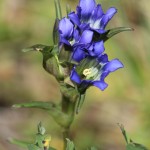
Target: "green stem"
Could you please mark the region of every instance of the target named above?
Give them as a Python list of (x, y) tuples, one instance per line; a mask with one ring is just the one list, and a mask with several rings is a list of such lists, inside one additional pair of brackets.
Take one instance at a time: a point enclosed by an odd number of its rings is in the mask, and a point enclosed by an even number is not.
[(76, 101), (78, 100), (74, 101), (73, 101), (63, 95), (62, 96), (62, 112), (68, 115), (69, 120), (68, 121), (68, 127), (67, 128), (63, 128), (63, 133), (62, 131), (63, 136), (64, 146), (64, 150), (66, 150), (67, 142), (66, 138), (69, 138), (69, 133), (70, 127), (73, 122), (75, 114)]
[(63, 149), (66, 150), (67, 144), (67, 140), (65, 139), (69, 138), (69, 127), (68, 129), (64, 129), (62, 132), (63, 137), (64, 147)]

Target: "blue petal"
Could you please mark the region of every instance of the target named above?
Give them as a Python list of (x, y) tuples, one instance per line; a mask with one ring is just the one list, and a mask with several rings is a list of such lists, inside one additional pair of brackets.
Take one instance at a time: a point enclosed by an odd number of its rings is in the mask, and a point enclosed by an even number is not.
[(108, 58), (107, 54), (104, 54), (98, 57), (98, 61), (101, 63), (107, 63), (108, 62)]
[(95, 29), (94, 31), (98, 32), (100, 34), (104, 34), (106, 31), (103, 29)]
[(81, 29), (81, 32), (85, 30), (89, 30), (90, 28), (89, 24), (85, 23), (81, 23), (83, 24), (80, 24), (79, 28)]
[(64, 38), (60, 36), (60, 43), (63, 43), (67, 45), (70, 45), (70, 43), (68, 42), (69, 41)]
[(79, 62), (83, 59), (84, 59), (86, 55), (84, 51), (82, 51), (84, 50), (79, 47), (77, 47), (74, 51), (72, 55), (72, 59), (78, 62)]
[(101, 25), (101, 29), (102, 27), (104, 29), (107, 24), (115, 14), (117, 11), (117, 9), (113, 7), (112, 7), (108, 9), (106, 13), (102, 18), (101, 23), (100, 27)]
[(95, 0), (80, 0), (79, 6), (81, 7), (81, 17), (83, 20), (87, 20), (90, 16), (96, 5), (96, 4)]
[(90, 19), (94, 21), (94, 22), (98, 19), (100, 19), (103, 15), (104, 14), (102, 8), (100, 4), (97, 5), (97, 6), (93, 11)]
[(77, 41), (78, 41), (80, 37), (79, 32), (78, 30), (74, 30), (73, 36), (76, 42)]
[(123, 64), (117, 59), (113, 59), (115, 60), (111, 60), (110, 62), (106, 63), (107, 64), (103, 67), (103, 71), (104, 71), (112, 72), (120, 68), (123, 68)]
[(72, 35), (73, 31), (73, 27), (74, 27), (70, 20), (66, 18), (63, 18), (59, 23), (59, 31), (62, 37), (69, 39)]
[(104, 47), (104, 43), (105, 42), (101, 41), (94, 44), (94, 52), (96, 56), (97, 56), (103, 53), (105, 49)]
[(91, 42), (93, 37), (93, 32), (89, 30), (85, 30), (82, 34), (79, 42), (80, 43), (86, 44)]
[(81, 83), (81, 81), (80, 77), (74, 69), (71, 71), (70, 79), (75, 82), (79, 84)]
[(78, 17), (81, 19), (81, 7), (79, 6), (77, 6), (76, 9)]
[(102, 90), (102, 91), (106, 89), (104, 88), (107, 88), (108, 84), (103, 81), (94, 81), (93, 84), (95, 86)]
[(104, 73), (103, 71), (100, 77), (100, 81), (103, 81), (103, 83), (105, 79), (109, 74), (111, 72), (106, 71)]
[(72, 13), (68, 14), (69, 17), (72, 22), (78, 26), (81, 24), (79, 18), (77, 14), (74, 13), (76, 12), (70, 12)]

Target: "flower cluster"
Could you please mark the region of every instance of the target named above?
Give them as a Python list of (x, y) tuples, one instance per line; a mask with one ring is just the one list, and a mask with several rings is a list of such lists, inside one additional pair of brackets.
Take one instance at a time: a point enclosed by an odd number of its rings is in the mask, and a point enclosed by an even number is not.
[(104, 53), (105, 50), (104, 45), (104, 41), (103, 39), (95, 40), (95, 35), (99, 35), (99, 36), (107, 32), (108, 31), (104, 29), (108, 23), (115, 14), (117, 12), (116, 8), (112, 7), (107, 10), (105, 14), (102, 9), (100, 4), (96, 4), (95, 0), (80, 0), (79, 4), (76, 9), (76, 12), (72, 12), (68, 14), (68, 17), (66, 17), (60, 20), (59, 25), (59, 45), (63, 45), (65, 47), (69, 47), (70, 54), (71, 60), (72, 61), (76, 62), (76, 65), (74, 65), (70, 73), (70, 78), (73, 82), (77, 84), (80, 89), (81, 86), (83, 91), (87, 89), (88, 87), (92, 85), (97, 87), (102, 90), (103, 90), (108, 86), (106, 82), (104, 80), (107, 75), (111, 72), (123, 67), (123, 64), (117, 59), (116, 59), (109, 61), (108, 58), (107, 54)]

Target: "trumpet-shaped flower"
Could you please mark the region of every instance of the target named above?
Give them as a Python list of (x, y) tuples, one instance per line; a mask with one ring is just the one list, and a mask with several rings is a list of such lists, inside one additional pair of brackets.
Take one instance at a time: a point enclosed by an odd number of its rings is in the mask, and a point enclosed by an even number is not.
[(88, 57), (82, 60), (78, 65), (73, 68), (70, 76), (71, 80), (75, 82), (78, 86), (81, 91), (85, 91), (89, 86), (95, 86), (99, 88), (100, 90), (104, 90), (108, 85), (104, 80), (106, 76), (110, 73), (115, 71), (118, 69), (123, 67), (123, 65), (118, 59), (114, 59), (110, 61), (108, 60), (108, 56), (105, 54), (103, 54), (96, 59), (91, 57)]
[(60, 39), (59, 44), (67, 45), (67, 50), (71, 51), (70, 55), (72, 60), (78, 62), (78, 65), (73, 65), (75, 66), (71, 69), (70, 78), (73, 82), (77, 84), (78, 87), (80, 92), (85, 92), (88, 87), (91, 86), (95, 86), (102, 90), (104, 90), (108, 85), (104, 81), (107, 75), (112, 72), (116, 71), (118, 69), (123, 67), (123, 65), (118, 59), (114, 59), (110, 61), (109, 62), (107, 54), (103, 54), (105, 49), (103, 39), (95, 40), (95, 35), (99, 34), (103, 34), (105, 32), (105, 28), (108, 23), (117, 11), (116, 8), (112, 7), (107, 10), (105, 14), (102, 9), (100, 4), (96, 4), (95, 0), (80, 0), (79, 4), (77, 7), (77, 13), (73, 12), (72, 12), (68, 14), (68, 18), (64, 18), (60, 20), (59, 27), (59, 35)]
[(105, 32), (105, 28), (108, 23), (115, 14), (117, 11), (117, 9), (113, 7), (111, 7), (104, 13), (102, 9), (100, 4), (96, 5), (96, 4), (95, 0), (80, 0), (79, 4), (76, 9), (77, 13), (73, 12), (72, 12), (68, 15), (71, 21), (78, 26), (81, 30), (90, 29), (91, 29), (98, 32), (99, 33), (103, 33)]
[(92, 57), (99, 56), (104, 50), (104, 45), (103, 41), (94, 42), (92, 41), (94, 32), (90, 30), (84, 30), (81, 34), (80, 32), (73, 24), (68, 18), (64, 18), (60, 21), (59, 25), (60, 41), (60, 43), (70, 46), (70, 50), (72, 51), (72, 58), (73, 60), (78, 62), (87, 56), (94, 56)]

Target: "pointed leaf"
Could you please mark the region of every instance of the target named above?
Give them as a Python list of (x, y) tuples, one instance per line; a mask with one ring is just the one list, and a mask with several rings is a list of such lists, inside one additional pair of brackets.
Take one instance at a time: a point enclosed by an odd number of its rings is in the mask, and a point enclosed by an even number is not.
[(57, 18), (56, 17), (53, 29), (53, 39), (54, 45), (57, 45), (59, 41), (59, 32), (58, 31), (59, 19)]
[(61, 19), (62, 19), (62, 14), (61, 10), (60, 1), (58, 0), (54, 0), (55, 4), (56, 18)]
[(28, 146), (28, 150), (39, 150), (41, 149), (37, 146), (33, 144), (29, 144)]
[(101, 34), (95, 33), (94, 38), (95, 41), (99, 41), (103, 40), (105, 42), (106, 41), (115, 35), (122, 32), (127, 31), (133, 31), (134, 29), (133, 28), (125, 27), (118, 27), (116, 28), (110, 29), (105, 32), (106, 33)]
[(122, 124), (118, 124), (121, 130), (127, 144), (126, 146), (126, 150), (148, 150), (146, 147), (140, 144), (136, 143), (135, 144), (132, 140), (128, 141), (127, 135), (123, 125)]
[(67, 145), (66, 150), (75, 150), (75, 147), (73, 142), (68, 139), (66, 139), (67, 141)]
[(64, 127), (68, 127), (68, 115), (67, 115), (60, 110), (58, 106), (51, 102), (41, 102), (35, 101), (33, 102), (28, 103), (16, 104), (12, 106), (15, 108), (38, 108), (42, 109), (47, 110), (47, 111), (53, 118), (58, 124)]
[(24, 107), (27, 108), (39, 108), (49, 110), (55, 106), (56, 105), (51, 102), (45, 102), (35, 101), (33, 102), (26, 103), (16, 104), (11, 107), (18, 108)]
[(146, 147), (140, 144), (135, 143), (137, 144), (133, 143), (129, 143), (128, 145), (127, 143), (126, 150), (148, 150)]
[(23, 147), (25, 147), (23, 148), (27, 147), (30, 143), (23, 141), (11, 138), (7, 140), (12, 144), (19, 145), (17, 146)]
[(30, 47), (22, 49), (22, 52), (25, 52), (34, 51), (34, 48)]
[(118, 123), (118, 125), (120, 128), (124, 137), (127, 144), (129, 143), (128, 140), (126, 132), (123, 125)]
[(43, 143), (45, 136), (44, 136), (40, 134), (36, 134), (36, 141), (35, 142), (38, 147), (42, 148), (43, 147)]
[(45, 129), (42, 125), (41, 121), (38, 125), (38, 133), (42, 135), (44, 135), (46, 130)]
[(81, 94), (83, 95), (80, 95), (77, 105), (76, 112), (78, 114), (84, 102), (85, 96), (85, 94)]
[(105, 41), (117, 34), (125, 31), (133, 31), (133, 29), (128, 27), (117, 27), (119, 28), (110, 29), (106, 37), (106, 40)]
[(129, 144), (127, 144), (126, 149), (127, 150), (148, 150), (146, 147), (141, 144), (135, 143), (134, 143), (131, 139)]
[(53, 50), (54, 46), (49, 46), (41, 44), (35, 44), (35, 45), (22, 49), (23, 52), (36, 51), (40, 51), (43, 52), (41, 51), (51, 52)]

